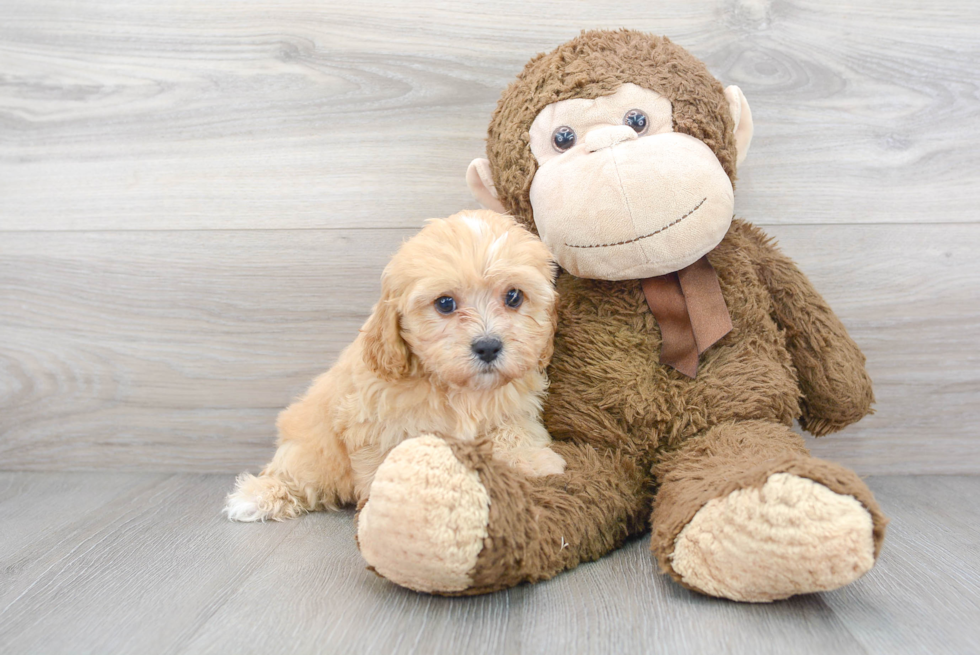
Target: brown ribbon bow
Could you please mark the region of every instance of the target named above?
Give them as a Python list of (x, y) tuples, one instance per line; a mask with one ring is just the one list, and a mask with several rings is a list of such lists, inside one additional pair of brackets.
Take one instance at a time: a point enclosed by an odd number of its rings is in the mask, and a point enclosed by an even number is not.
[(662, 336), (661, 363), (671, 366), (686, 376), (693, 378), (697, 375), (699, 355), (732, 330), (731, 318), (722, 295), (716, 272), (705, 256), (693, 264), (676, 272), (641, 280), (641, 285), (650, 308), (660, 328)]

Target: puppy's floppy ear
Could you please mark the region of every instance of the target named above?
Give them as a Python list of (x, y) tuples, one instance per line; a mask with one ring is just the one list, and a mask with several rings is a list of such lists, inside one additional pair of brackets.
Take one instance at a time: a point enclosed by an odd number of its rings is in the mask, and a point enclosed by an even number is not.
[(371, 315), (361, 330), (364, 336), (363, 358), (368, 367), (384, 380), (393, 381), (408, 375), (409, 371), (410, 350), (400, 333), (399, 317), (392, 294), (383, 280), (384, 291), (381, 298), (375, 306)]
[(550, 363), (552, 357), (554, 353), (554, 337), (557, 329), (558, 317), (558, 308), (557, 310), (558, 298), (557, 293), (555, 293), (555, 298), (549, 309), (549, 316), (551, 332), (548, 340), (539, 360), (539, 364), (542, 369), (546, 369)]

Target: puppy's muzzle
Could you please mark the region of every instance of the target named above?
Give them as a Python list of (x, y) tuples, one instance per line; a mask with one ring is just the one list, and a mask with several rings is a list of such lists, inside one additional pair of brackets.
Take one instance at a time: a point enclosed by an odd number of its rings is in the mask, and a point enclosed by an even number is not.
[(471, 349), (474, 355), (485, 363), (490, 364), (495, 361), (503, 350), (503, 343), (499, 338), (493, 337), (482, 337), (472, 342)]

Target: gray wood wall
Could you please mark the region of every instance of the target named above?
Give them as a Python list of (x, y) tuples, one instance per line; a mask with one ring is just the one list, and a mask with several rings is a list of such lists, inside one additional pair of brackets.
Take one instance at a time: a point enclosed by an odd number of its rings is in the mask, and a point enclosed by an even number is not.
[(352, 339), (377, 295), (379, 274), (390, 253), (426, 219), (474, 206), (462, 178), (468, 161), (482, 152), (486, 124), (500, 92), (534, 53), (552, 48), (584, 28), (625, 26), (668, 35), (703, 59), (722, 82), (740, 84), (753, 109), (757, 133), (737, 188), (737, 212), (773, 233), (825, 294), (866, 352), (878, 392), (877, 414), (844, 432), (812, 444), (815, 451), (869, 473), (980, 473), (980, 221), (980, 4), (973, 0), (744, 1), (432, 2), (239, 2), (155, 0), (0, 0), (0, 470), (102, 469), (230, 472), (260, 465), (271, 453), (274, 415)]

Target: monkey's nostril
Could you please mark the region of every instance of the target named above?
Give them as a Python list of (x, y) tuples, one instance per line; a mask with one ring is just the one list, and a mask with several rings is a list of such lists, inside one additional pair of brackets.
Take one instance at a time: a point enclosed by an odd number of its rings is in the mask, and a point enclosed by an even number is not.
[(486, 363), (491, 363), (498, 357), (503, 348), (503, 343), (499, 338), (493, 337), (483, 337), (472, 342), (471, 347), (472, 352), (481, 360)]

